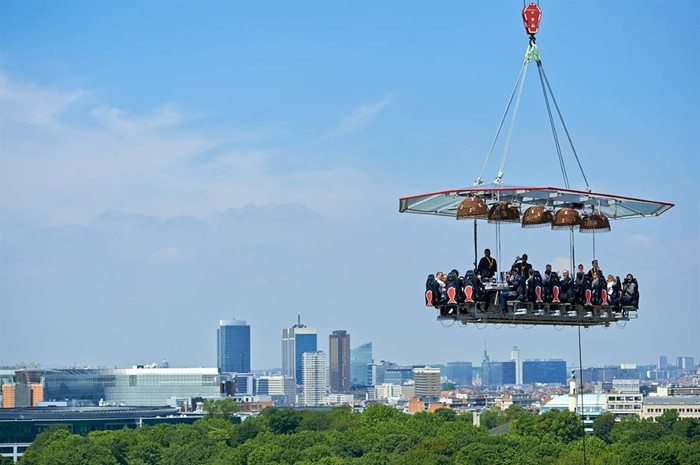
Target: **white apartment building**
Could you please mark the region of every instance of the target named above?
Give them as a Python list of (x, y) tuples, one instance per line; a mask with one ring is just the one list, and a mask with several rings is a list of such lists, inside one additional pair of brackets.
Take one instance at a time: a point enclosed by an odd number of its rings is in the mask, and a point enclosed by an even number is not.
[(328, 381), (328, 367), (326, 354), (320, 350), (315, 352), (304, 352), (302, 358), (302, 405), (307, 406), (319, 406), (324, 405), (326, 396)]

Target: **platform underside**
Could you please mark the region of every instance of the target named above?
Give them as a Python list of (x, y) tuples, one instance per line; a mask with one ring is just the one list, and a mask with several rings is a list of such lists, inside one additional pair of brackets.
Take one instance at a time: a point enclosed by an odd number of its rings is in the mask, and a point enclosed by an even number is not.
[(499, 201), (507, 201), (523, 210), (530, 206), (540, 205), (553, 209), (565, 207), (577, 209), (582, 214), (594, 209), (604, 214), (610, 219), (635, 218), (657, 216), (674, 206), (670, 203), (616, 195), (552, 187), (525, 187), (490, 184), (475, 187), (449, 190), (400, 198), (399, 212), (455, 217), (460, 203), (467, 197), (472, 196), (480, 198), (490, 205)]
[(461, 323), (523, 325), (578, 326), (608, 326), (615, 322), (625, 322), (630, 320), (637, 319), (637, 309), (633, 307), (589, 306), (565, 304), (510, 302), (506, 312), (502, 312), (498, 306), (491, 304), (486, 310), (483, 303), (462, 303), (457, 305), (443, 306), (438, 306), (439, 314), (437, 318), (440, 321), (456, 321)]

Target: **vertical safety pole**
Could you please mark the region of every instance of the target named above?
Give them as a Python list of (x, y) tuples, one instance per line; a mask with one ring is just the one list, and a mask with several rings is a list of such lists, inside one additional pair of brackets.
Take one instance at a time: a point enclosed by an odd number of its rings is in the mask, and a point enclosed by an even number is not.
[(474, 270), (478, 269), (477, 268), (478, 253), (477, 238), (477, 220), (475, 217), (474, 222)]

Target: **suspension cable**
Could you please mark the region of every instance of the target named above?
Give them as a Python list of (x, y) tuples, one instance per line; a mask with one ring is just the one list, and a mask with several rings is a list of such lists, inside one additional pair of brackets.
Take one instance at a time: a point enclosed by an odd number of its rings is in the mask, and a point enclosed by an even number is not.
[(525, 56), (522, 77), (519, 84), (515, 105), (513, 111), (509, 128), (505, 141), (501, 160), (498, 173), (494, 182), (498, 184), (502, 183), (502, 179), (504, 174), (504, 169), (512, 135), (516, 120), (521, 100), (525, 79), (527, 72), (527, 66), (533, 55), (537, 53), (537, 48), (532, 40), (529, 45)]
[(549, 101), (549, 99), (545, 85), (544, 78), (542, 73), (541, 60), (537, 60), (537, 67), (544, 98), (552, 132), (556, 150), (565, 186), (568, 190), (570, 186), (565, 166), (557, 132)]
[(579, 373), (580, 379), (579, 386), (581, 401), (580, 400), (581, 408), (581, 416), (583, 432), (583, 458), (584, 464), (587, 464), (586, 437), (587, 433), (586, 434), (584, 415), (584, 396), (583, 389), (584, 391), (583, 376), (582, 351), (581, 338), (581, 328), (582, 327), (578, 326), (578, 344), (579, 366)]
[(493, 139), (486, 157), (484, 161), (479, 175), (474, 184), (475, 186), (482, 184), (484, 174), (498, 139), (511, 106), (517, 90), (521, 85), (521, 83), (524, 79), (523, 75), (525, 72), (530, 59), (529, 57), (530, 51), (530, 46), (528, 46), (522, 65), (511, 94), (501, 119), (495, 135)]
[(544, 69), (540, 59), (538, 62), (538, 67), (541, 71), (541, 74), (548, 89), (560, 120), (572, 150), (586, 186), (587, 189), (590, 193), (591, 189), (584, 171), (580, 160), (567, 127), (555, 97), (548, 80)]

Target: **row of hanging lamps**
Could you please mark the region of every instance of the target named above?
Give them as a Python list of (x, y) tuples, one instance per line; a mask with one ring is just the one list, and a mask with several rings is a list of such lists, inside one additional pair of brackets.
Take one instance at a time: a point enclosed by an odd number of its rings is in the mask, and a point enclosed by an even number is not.
[(458, 207), (456, 215), (456, 220), (473, 219), (482, 219), (487, 218), (488, 208), (485, 202), (481, 198), (474, 196), (469, 196), (462, 201)]
[(581, 216), (576, 209), (568, 207), (560, 208), (553, 213), (542, 205), (535, 205), (528, 208), (524, 213), (520, 221), (520, 209), (506, 201), (501, 201), (494, 204), (489, 208), (483, 199), (475, 196), (469, 196), (459, 204), (456, 215), (457, 220), (472, 219), (488, 219), (488, 223), (506, 222), (521, 222), (522, 228), (533, 228), (550, 226), (554, 230), (566, 230), (577, 228), (583, 233), (606, 232), (611, 230), (610, 223), (608, 217), (599, 212), (588, 213)]
[(520, 211), (518, 207), (513, 205), (506, 201), (499, 201), (490, 207), (487, 218), (489, 223), (507, 222), (514, 223), (520, 222)]

